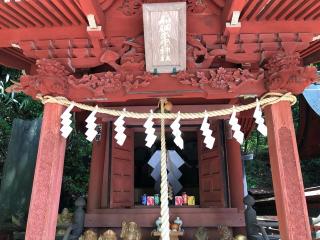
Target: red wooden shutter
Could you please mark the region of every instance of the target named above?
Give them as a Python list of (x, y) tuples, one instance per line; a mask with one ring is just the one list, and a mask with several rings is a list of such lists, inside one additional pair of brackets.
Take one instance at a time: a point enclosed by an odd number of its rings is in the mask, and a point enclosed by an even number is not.
[(202, 132), (198, 130), (198, 149), (199, 173), (200, 203), (201, 207), (226, 207), (225, 186), (223, 150), (223, 146), (221, 138), (221, 128), (220, 121), (211, 121), (211, 128), (213, 131), (213, 135), (216, 139), (213, 149), (208, 149), (203, 142), (204, 137), (202, 136)]
[(114, 138), (115, 134), (115, 130), (113, 132), (111, 151), (111, 173), (110, 196), (110, 208), (116, 208), (133, 207), (134, 203), (134, 151), (133, 130), (128, 128), (125, 131), (127, 138), (123, 146), (119, 146)]

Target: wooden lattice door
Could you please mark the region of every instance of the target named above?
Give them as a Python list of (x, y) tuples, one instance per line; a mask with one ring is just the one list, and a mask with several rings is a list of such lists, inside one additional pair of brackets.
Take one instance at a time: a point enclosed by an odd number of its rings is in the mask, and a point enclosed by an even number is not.
[(199, 177), (199, 182), (200, 204), (201, 207), (226, 207), (226, 196), (224, 166), (223, 147), (223, 143), (221, 137), (222, 127), (220, 121), (216, 120), (217, 121), (211, 121), (211, 128), (213, 131), (213, 135), (216, 139), (213, 149), (208, 149), (203, 142), (204, 138), (201, 131), (198, 131), (198, 145)]
[(114, 138), (115, 134), (115, 130), (113, 132), (111, 151), (111, 173), (110, 196), (110, 208), (118, 208), (133, 207), (134, 203), (134, 143), (133, 130), (128, 128), (127, 127), (126, 132), (127, 138), (123, 146), (119, 146)]

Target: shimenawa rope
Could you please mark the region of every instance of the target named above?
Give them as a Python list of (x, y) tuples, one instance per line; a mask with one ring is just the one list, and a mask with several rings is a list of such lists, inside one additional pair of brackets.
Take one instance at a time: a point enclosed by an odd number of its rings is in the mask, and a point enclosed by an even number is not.
[[(161, 196), (160, 194), (161, 200), (161, 213), (160, 211), (161, 219), (161, 239), (166, 240), (170, 240), (170, 233), (169, 212), (168, 191), (167, 167), (167, 152), (166, 148), (165, 129), (165, 119), (161, 117), (161, 172), (161, 185), (160, 190)], [(161, 112), (163, 115), (164, 111), (164, 106), (166, 99), (162, 98), (163, 99), (160, 99)]]
[[(160, 119), (161, 121), (161, 190), (160, 188), (161, 196), (161, 211), (160, 213), (162, 222), (161, 229), (161, 239), (166, 240), (170, 240), (169, 206), (168, 199), (168, 190), (167, 167), (167, 155), (165, 133), (165, 119), (175, 119), (178, 115), (178, 113), (164, 113), (164, 104), (166, 100), (165, 98), (160, 99), (161, 107), (161, 113), (152, 113), (153, 118)], [(149, 117), (151, 113), (142, 113), (116, 110), (87, 105), (70, 101), (63, 97), (42, 96), (38, 95), (37, 98), (41, 100), (43, 104), (50, 103), (55, 103), (63, 105), (67, 107), (72, 104), (79, 109), (90, 111), (97, 110), (97, 112), (107, 114), (114, 116), (122, 116), (129, 118), (143, 119)], [(180, 119), (193, 119), (204, 118), (207, 113), (207, 117), (214, 117), (228, 115), (234, 111), (239, 112), (255, 108), (257, 104), (256, 100), (255, 102), (248, 104), (225, 109), (204, 112), (186, 113), (179, 113)], [(293, 106), (297, 100), (295, 96), (290, 93), (280, 94), (282, 93), (266, 93), (259, 101), (261, 107), (263, 108), (269, 105), (277, 103), (281, 101), (289, 101)]]
[[(97, 110), (97, 112), (114, 116), (119, 116), (121, 115), (127, 118), (144, 119), (148, 118), (151, 113), (142, 113), (111, 109), (87, 105), (81, 103), (77, 103), (70, 101), (64, 97), (60, 97), (44, 96), (38, 95), (37, 98), (41, 100), (43, 104), (50, 103), (56, 103), (67, 107), (73, 103), (75, 107), (83, 110), (92, 111)], [(240, 112), (255, 108), (257, 104), (256, 100), (255, 102), (249, 104), (237, 106), (225, 109), (203, 112), (184, 113), (180, 113), (181, 119), (195, 119), (204, 118), (206, 114), (210, 117), (215, 117), (227, 115), (230, 115), (233, 111)], [(266, 107), (265, 106), (277, 103), (281, 101), (289, 101), (293, 106), (297, 100), (295, 96), (290, 93), (286, 93), (284, 94), (271, 92), (264, 95), (259, 101), (262, 108)], [(159, 113), (152, 113), (152, 117), (155, 119), (174, 119), (178, 117), (178, 113), (166, 113), (163, 112)]]

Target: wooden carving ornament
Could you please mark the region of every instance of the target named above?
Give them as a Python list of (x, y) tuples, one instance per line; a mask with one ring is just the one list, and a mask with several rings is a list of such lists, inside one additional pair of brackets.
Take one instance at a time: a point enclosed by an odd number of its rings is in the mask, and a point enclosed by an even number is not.
[(283, 52), (277, 54), (270, 58), (265, 66), (266, 72), (266, 86), (268, 90), (275, 91), (286, 91), (291, 92), (295, 94), (300, 94), (307, 86), (316, 81), (317, 77), (316, 72), (316, 68), (312, 66), (302, 67), (299, 53), (287, 54)]
[(119, 72), (121, 73), (113, 72), (108, 72), (104, 73), (100, 73), (89, 75), (85, 75), (81, 78), (77, 78), (72, 75), (70, 75), (68, 79), (68, 83), (71, 89), (75, 91), (82, 92), (86, 92), (86, 96), (91, 97), (104, 97), (113, 92), (119, 91), (123, 89), (127, 92), (131, 90), (145, 87), (150, 84), (150, 80), (156, 77), (149, 73), (142, 73), (142, 75), (134, 75), (133, 73)]
[(28, 95), (34, 96), (38, 93), (41, 93), (45, 95), (53, 94), (58, 95), (65, 95), (67, 88), (67, 80), (66, 82), (67, 77), (70, 73), (63, 64), (53, 60), (46, 59), (42, 59), (36, 61), (37, 69), (37, 75), (25, 75), (21, 76), (19, 85), (16, 90), (22, 90)]
[(216, 70), (202, 71), (198, 71), (194, 74), (189, 72), (179, 72), (176, 77), (180, 82), (181, 84), (188, 85), (202, 89), (206, 87), (223, 90), (232, 91), (239, 87), (242, 83), (251, 81), (256, 82), (264, 80), (264, 73), (263, 69), (259, 69), (259, 71), (255, 72), (251, 72), (246, 69), (226, 69), (221, 67)]

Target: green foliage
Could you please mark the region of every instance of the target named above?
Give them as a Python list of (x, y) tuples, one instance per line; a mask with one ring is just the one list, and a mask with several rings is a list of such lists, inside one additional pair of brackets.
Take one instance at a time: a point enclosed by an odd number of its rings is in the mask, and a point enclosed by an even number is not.
[(269, 155), (268, 156), (268, 151), (267, 138), (262, 135), (255, 129), (251, 134), (249, 138), (245, 142), (243, 151), (246, 155), (252, 153), (254, 156), (253, 160), (245, 161), (245, 168), (248, 186), (248, 189), (253, 188), (261, 188), (272, 189), (272, 182), (270, 166), (268, 159)]
[[(269, 158), (267, 138), (262, 136), (257, 130), (254, 130), (246, 141), (243, 147), (243, 152), (246, 154), (253, 153), (255, 158), (251, 161), (246, 161), (245, 164), (246, 175), (248, 184), (248, 188), (257, 188), (272, 189), (272, 181), (270, 165)], [(320, 167), (320, 158), (317, 159), (306, 160), (302, 159), (300, 160), (301, 165), (304, 183), (304, 187), (320, 186), (320, 175), (318, 174)], [(299, 100), (292, 108), (292, 112), (295, 130), (299, 129)]]
[[(9, 143), (12, 125), (12, 123), (15, 118), (26, 119), (33, 119), (42, 115), (43, 111), (43, 105), (38, 101), (33, 100), (32, 98), (22, 93), (10, 94), (3, 90), (13, 84), (10, 80), (18, 82), (22, 71), (6, 68), (0, 65), (0, 183), (1, 181), (2, 168), (7, 155), (7, 148)], [(87, 192), (88, 179), (89, 175), (89, 165), (91, 153), (91, 144), (84, 138), (83, 134), (74, 131), (68, 140), (65, 161), (63, 182), (61, 200), (63, 207), (72, 207), (76, 198), (80, 196), (84, 196)], [(7, 75), (10, 76), (8, 81)]]
[(305, 187), (312, 187), (319, 186), (320, 184), (320, 176), (319, 172), (320, 166), (320, 158), (315, 158), (317, 159), (309, 159), (302, 161), (301, 160), (301, 165), (304, 183)]
[[(30, 97), (22, 93), (15, 94), (7, 93), (3, 90), (12, 84), (11, 80), (18, 81), (21, 74), (20, 71), (7, 68), (3, 67), (0, 67), (0, 163), (3, 163), (6, 157), (7, 153), (7, 149), (10, 137), (11, 130), (12, 124), (14, 118), (29, 119), (33, 119), (37, 117), (41, 116), (43, 108), (41, 102), (35, 101)], [(0, 169), (1, 171), (1, 164)]]
[(90, 161), (92, 148), (91, 147), (92, 145), (85, 138), (84, 134), (75, 131), (74, 130), (68, 140), (65, 161), (63, 182), (62, 189), (62, 199), (61, 199), (63, 207), (72, 207), (76, 199), (80, 196), (85, 196), (88, 190), (89, 168)]

